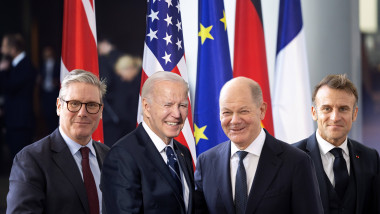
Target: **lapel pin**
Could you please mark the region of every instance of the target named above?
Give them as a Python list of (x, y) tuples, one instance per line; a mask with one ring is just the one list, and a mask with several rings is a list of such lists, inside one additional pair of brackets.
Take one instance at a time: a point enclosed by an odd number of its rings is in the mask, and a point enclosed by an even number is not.
[(358, 159), (359, 159), (359, 156), (358, 155), (354, 156)]
[(184, 154), (182, 152), (181, 155), (182, 156), (184, 157)]

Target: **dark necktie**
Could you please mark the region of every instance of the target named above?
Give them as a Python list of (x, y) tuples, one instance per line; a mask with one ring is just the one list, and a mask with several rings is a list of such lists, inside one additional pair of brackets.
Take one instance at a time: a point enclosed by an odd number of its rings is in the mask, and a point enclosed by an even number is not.
[(245, 168), (243, 163), (243, 159), (245, 158), (248, 153), (249, 152), (242, 151), (238, 151), (237, 154), (239, 157), (239, 162), (237, 171), (236, 175), (235, 188), (235, 208), (236, 214), (241, 214), (245, 212), (247, 201), (248, 196), (247, 185), (247, 180)]
[(80, 150), (82, 156), (82, 160), (81, 164), (82, 166), (83, 177), (87, 195), (88, 201), (89, 202), (90, 214), (98, 214), (100, 213), (99, 208), (99, 202), (97, 190), (94, 178), (90, 168), (89, 161), (89, 148), (87, 147), (82, 147)]
[(349, 181), (349, 176), (348, 174), (346, 162), (343, 156), (341, 148), (335, 148), (329, 151), (334, 155), (335, 159), (333, 164), (333, 168), (335, 180), (335, 189), (340, 198), (343, 198)]
[(176, 185), (182, 196), (182, 185), (181, 180), (179, 167), (176, 156), (175, 155), (172, 148), (169, 146), (167, 146), (166, 149), (167, 160), (167, 164), (170, 170), (171, 176), (174, 178)]

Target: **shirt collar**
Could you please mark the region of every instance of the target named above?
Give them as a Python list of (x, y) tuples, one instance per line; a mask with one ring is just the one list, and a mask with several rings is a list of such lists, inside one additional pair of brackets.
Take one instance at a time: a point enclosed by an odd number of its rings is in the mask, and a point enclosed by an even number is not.
[(162, 139), (157, 136), (158, 135), (154, 133), (147, 124), (143, 121), (142, 124), (143, 127), (146, 131), (150, 138), (153, 142), (157, 149), (160, 153), (164, 151), (167, 146), (171, 146), (173, 149), (174, 151), (173, 143), (173, 139), (171, 139), (169, 145), (166, 145)]
[(25, 56), (25, 51), (22, 52), (13, 59), (12, 63), (13, 67), (17, 66), (17, 65)]
[[(322, 138), (319, 133), (319, 130), (316, 131), (316, 136), (318, 144), (320, 151), (321, 154), (326, 155), (331, 149), (336, 148), (335, 146)], [(339, 148), (341, 148), (346, 155), (349, 155), (349, 153), (347, 141), (347, 136), (345, 140), (340, 146), (336, 147)]]
[(92, 139), (88, 142), (86, 146), (83, 146), (78, 143), (77, 143), (67, 136), (61, 128), (62, 127), (59, 127), (59, 131), (68, 147), (72, 155), (74, 155), (83, 147), (87, 147), (89, 148), (91, 153), (96, 157), (96, 153), (94, 148)]
[[(265, 141), (266, 135), (265, 131), (261, 128), (261, 130), (259, 134), (256, 138), (244, 151), (245, 151), (259, 157), (261, 154), (262, 149)], [(231, 157), (238, 151), (240, 151), (232, 141), (231, 142)]]

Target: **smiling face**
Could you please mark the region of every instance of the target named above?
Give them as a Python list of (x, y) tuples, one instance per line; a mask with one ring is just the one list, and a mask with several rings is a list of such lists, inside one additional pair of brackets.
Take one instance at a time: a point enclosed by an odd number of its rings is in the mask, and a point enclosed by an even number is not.
[(180, 82), (170, 81), (159, 81), (154, 84), (153, 88), (152, 93), (149, 97), (143, 98), (142, 102), (144, 115), (144, 121), (156, 135), (162, 139), (164, 143), (169, 144), (171, 139), (179, 135), (184, 125), (188, 112), (188, 102), (187, 89), (184, 84)]
[(251, 87), (248, 86), (252, 81), (245, 79), (235, 79), (222, 89), (219, 102), (220, 106), (220, 115), (221, 125), (228, 138), (240, 149), (245, 149), (254, 141), (261, 131), (261, 120), (264, 120), (266, 109), (266, 103), (254, 100)]
[(322, 86), (318, 91), (315, 98), (315, 106), (312, 107), (312, 113), (313, 119), (317, 121), (318, 127), (318, 131), (322, 138), (334, 145), (337, 146), (341, 145), (343, 143), (352, 127), (352, 123), (356, 120), (357, 116), (358, 108), (355, 104), (356, 100), (354, 95), (349, 93), (344, 90), (333, 89), (326, 86)]
[[(93, 132), (94, 132), (97, 127), (102, 116), (103, 106), (97, 114), (89, 114), (86, 109), (84, 104), (79, 111), (74, 113), (69, 111), (66, 103), (58, 98), (57, 101), (57, 114), (60, 118), (60, 126), (65, 134), (71, 139), (78, 143), (82, 145), (86, 145), (89, 141)], [(100, 98), (100, 91), (96, 86), (86, 83), (77, 82), (79, 83), (71, 83), (68, 87), (64, 96), (63, 99), (67, 101), (76, 100), (85, 103), (92, 102), (101, 103)]]

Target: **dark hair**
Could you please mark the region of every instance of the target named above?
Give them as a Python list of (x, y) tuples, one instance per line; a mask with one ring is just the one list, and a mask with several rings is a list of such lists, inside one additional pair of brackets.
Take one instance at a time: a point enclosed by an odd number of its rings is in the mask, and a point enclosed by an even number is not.
[(319, 84), (315, 86), (312, 96), (312, 101), (314, 106), (316, 105), (315, 100), (316, 95), (319, 89), (324, 86), (328, 86), (329, 88), (334, 89), (343, 90), (350, 94), (353, 94), (355, 97), (355, 105), (357, 105), (358, 101), (358, 93), (356, 88), (354, 84), (347, 78), (346, 74), (338, 74), (336, 75), (329, 75), (322, 79), (320, 83)]
[(7, 38), (8, 46), (16, 48), (16, 50), (20, 52), (25, 50), (25, 41), (20, 33), (7, 33), (9, 34), (5, 34), (3, 38)]

